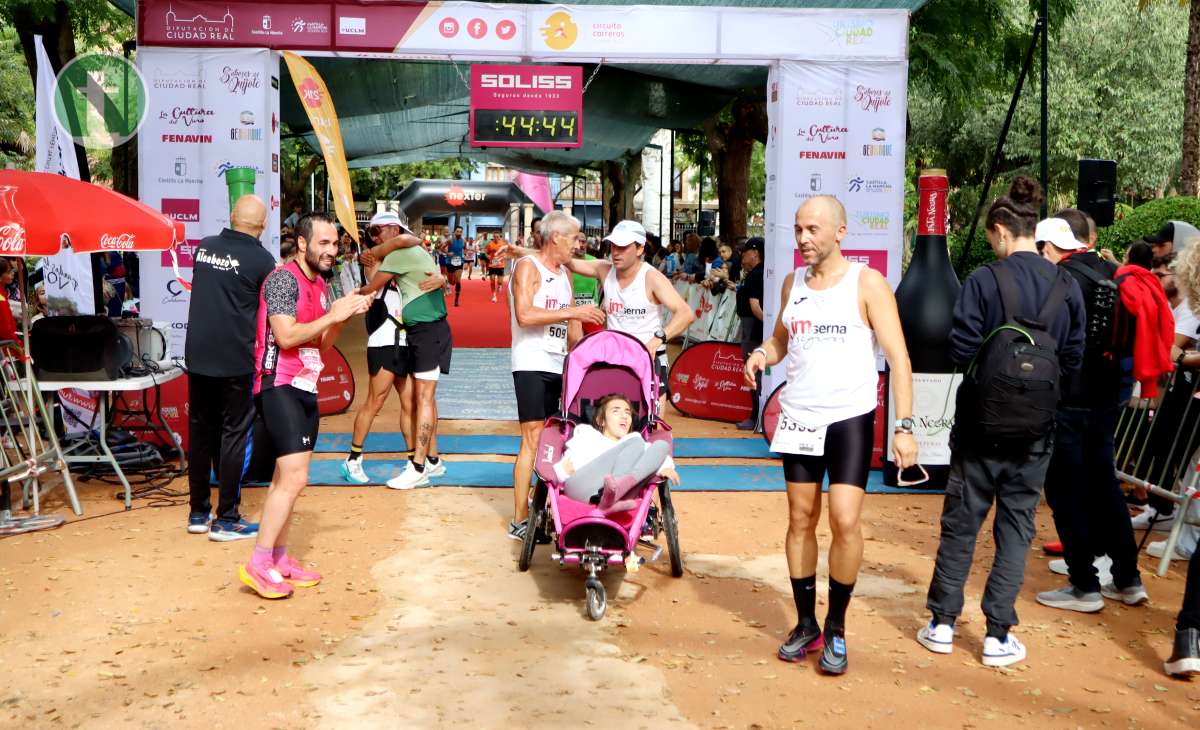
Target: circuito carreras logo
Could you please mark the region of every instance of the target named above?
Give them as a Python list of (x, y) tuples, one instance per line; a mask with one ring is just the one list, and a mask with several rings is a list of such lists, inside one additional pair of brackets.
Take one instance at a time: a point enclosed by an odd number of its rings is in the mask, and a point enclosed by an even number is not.
[(568, 12), (560, 10), (551, 14), (546, 20), (540, 31), (547, 46), (554, 50), (566, 50), (574, 44), (578, 36), (578, 27), (574, 22)]

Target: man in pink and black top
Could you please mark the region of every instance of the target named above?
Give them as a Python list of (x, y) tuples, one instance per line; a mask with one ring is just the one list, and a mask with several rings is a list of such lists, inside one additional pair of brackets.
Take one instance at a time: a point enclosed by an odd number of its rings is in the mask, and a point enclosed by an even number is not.
[(333, 345), (348, 318), (367, 311), (371, 298), (354, 292), (330, 304), (324, 276), (333, 269), (338, 251), (338, 235), (332, 219), (319, 213), (302, 217), (296, 225), (298, 256), (266, 277), (260, 296), (256, 338), (255, 403), (265, 422), (268, 439), (278, 459), (267, 495), (253, 556), (239, 571), (240, 580), (264, 598), (285, 598), (293, 592), (293, 586), (310, 587), (320, 582), (321, 575), (305, 568), (288, 555), (286, 546), (294, 502), (307, 482), (308, 468), (318, 431), (317, 385), (323, 365), (321, 353)]

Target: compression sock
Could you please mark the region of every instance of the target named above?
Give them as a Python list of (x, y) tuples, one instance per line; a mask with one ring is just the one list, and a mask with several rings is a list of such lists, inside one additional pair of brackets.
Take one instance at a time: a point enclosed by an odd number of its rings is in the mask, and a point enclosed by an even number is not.
[(829, 609), (825, 624), (825, 633), (827, 637), (834, 635), (844, 635), (845, 616), (854, 586), (854, 584), (843, 584), (830, 577), (829, 582)]
[(348, 456), (348, 460), (357, 460), (362, 456), (363, 448), (362, 444), (353, 444), (352, 442)]
[(415, 460), (410, 459), (410, 462), (415, 470), (419, 473), (423, 473), (425, 469), (425, 463), (418, 464)]
[(251, 558), (251, 564), (263, 571), (269, 570), (274, 565), (273, 556), (273, 549), (261, 547), (256, 545)]
[(286, 546), (280, 546), (276, 545), (271, 551), (272, 559), (274, 563), (278, 564), (280, 560), (286, 556), (287, 552)]
[(816, 622), (815, 616), (816, 596), (815, 591), (816, 575), (803, 578), (791, 578), (790, 580), (798, 616), (797, 625), (810, 625)]

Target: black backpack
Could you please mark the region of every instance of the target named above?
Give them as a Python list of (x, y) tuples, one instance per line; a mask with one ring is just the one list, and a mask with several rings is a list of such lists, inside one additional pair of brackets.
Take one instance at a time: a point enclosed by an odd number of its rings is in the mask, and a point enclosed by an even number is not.
[(1087, 322), (1086, 331), (1086, 357), (1090, 360), (1098, 358), (1114, 362), (1132, 352), (1136, 321), (1124, 306), (1119, 293), (1119, 286), (1128, 274), (1112, 279), (1071, 256), (1062, 265), (1081, 275), (1091, 282), (1090, 296), (1086, 297)]
[(998, 261), (987, 266), (996, 280), (1001, 298), (1005, 322), (988, 334), (968, 369), (967, 375), (973, 386), (975, 429), (988, 440), (1002, 442), (1032, 442), (1048, 436), (1052, 431), (1060, 395), (1060, 368), (1056, 341), (1048, 330), (1064, 303), (1071, 282), (1065, 272), (1056, 271), (1055, 283), (1035, 320), (1020, 316), (1020, 295), (1012, 273)]

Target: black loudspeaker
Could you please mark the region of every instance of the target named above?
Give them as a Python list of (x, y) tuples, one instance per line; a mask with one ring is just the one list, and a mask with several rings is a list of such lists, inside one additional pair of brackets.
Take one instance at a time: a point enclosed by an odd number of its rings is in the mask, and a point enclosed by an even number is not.
[(1077, 195), (1077, 208), (1091, 215), (1099, 228), (1113, 224), (1116, 194), (1116, 180), (1117, 162), (1110, 160), (1083, 159), (1079, 161), (1079, 171)]

